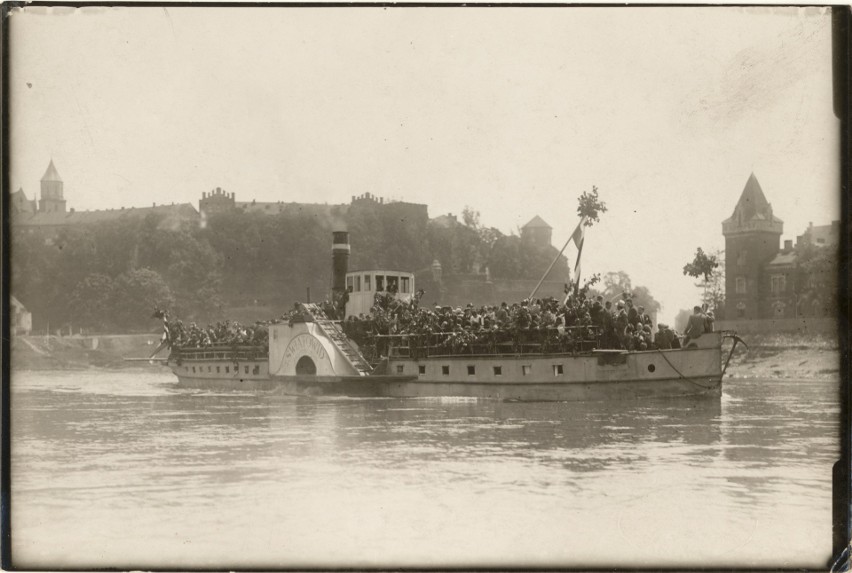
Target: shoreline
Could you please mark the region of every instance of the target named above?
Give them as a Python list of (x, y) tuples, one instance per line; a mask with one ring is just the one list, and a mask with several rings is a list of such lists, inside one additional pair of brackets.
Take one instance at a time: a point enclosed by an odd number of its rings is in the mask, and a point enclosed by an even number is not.
[[(24, 371), (63, 371), (149, 369), (163, 366), (142, 361), (126, 361), (125, 358), (147, 358), (159, 342), (159, 335), (151, 333), (61, 337), (49, 336), (13, 336), (11, 343), (11, 370)], [(767, 378), (824, 380), (840, 378), (840, 353), (835, 338), (798, 335), (743, 335), (743, 339), (750, 349), (746, 352), (741, 345), (732, 358), (724, 379), (742, 379)]]

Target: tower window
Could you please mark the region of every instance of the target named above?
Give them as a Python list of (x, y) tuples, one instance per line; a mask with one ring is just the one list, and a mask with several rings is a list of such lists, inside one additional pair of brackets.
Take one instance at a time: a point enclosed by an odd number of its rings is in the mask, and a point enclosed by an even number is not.
[(746, 283), (746, 279), (743, 277), (736, 277), (735, 290), (737, 294), (744, 294), (747, 292)]
[(784, 293), (786, 290), (786, 275), (773, 275), (771, 278), (771, 293), (776, 295)]

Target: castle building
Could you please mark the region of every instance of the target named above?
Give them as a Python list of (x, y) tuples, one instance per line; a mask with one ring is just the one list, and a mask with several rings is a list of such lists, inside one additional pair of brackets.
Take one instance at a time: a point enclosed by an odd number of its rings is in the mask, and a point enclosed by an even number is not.
[[(792, 240), (785, 240), (782, 248), (783, 221), (775, 214), (753, 172), (748, 179), (731, 216), (721, 223), (725, 242), (725, 320), (783, 319), (825, 315), (827, 306), (832, 295), (830, 280), (804, 272)], [(812, 244), (819, 246), (837, 245), (839, 238), (839, 220), (830, 225), (814, 227), (812, 224), (804, 234), (797, 237), (797, 247)]]
[(536, 215), (527, 223), (521, 229), (521, 240), (542, 249), (550, 247), (552, 239), (552, 227), (543, 220), (540, 216)]
[(199, 201), (199, 212), (207, 216), (213, 215), (232, 210), (236, 207), (235, 193), (227, 193), (218, 186), (209, 193), (203, 191), (202, 197)]
[(37, 202), (35, 199), (29, 200), (22, 188), (19, 189), (10, 194), (10, 208), (12, 213), (20, 213), (33, 214), (38, 211)]
[(297, 211), (319, 218), (326, 217), (337, 217), (345, 215), (349, 208), (381, 208), (400, 213), (401, 217), (411, 220), (428, 220), (427, 205), (398, 201), (387, 201), (368, 192), (358, 196), (352, 196), (350, 204), (337, 204), (301, 203), (282, 201), (271, 202), (249, 201), (236, 201), (236, 194), (217, 187), (209, 192), (203, 192), (199, 204), (199, 210), (204, 217), (232, 211), (241, 211), (247, 213), (256, 213), (269, 215)]
[(64, 184), (51, 158), (40, 184), (40, 197), (38, 201), (28, 199), (22, 188), (11, 194), (11, 220), (14, 227), (28, 233), (39, 233), (49, 242), (61, 229), (110, 221), (119, 221), (144, 217), (150, 214), (156, 214), (160, 217), (159, 229), (177, 229), (186, 222), (197, 222), (200, 215), (190, 203), (163, 205), (154, 204), (150, 207), (132, 207), (128, 208), (78, 211), (73, 208), (67, 208), (64, 192)]

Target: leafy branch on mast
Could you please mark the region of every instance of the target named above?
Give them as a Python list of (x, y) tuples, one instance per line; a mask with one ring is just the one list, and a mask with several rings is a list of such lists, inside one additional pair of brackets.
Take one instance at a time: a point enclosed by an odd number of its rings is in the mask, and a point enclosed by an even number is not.
[(598, 188), (594, 185), (591, 192), (584, 191), (579, 198), (579, 203), (577, 211), (578, 216), (582, 217), (586, 217), (585, 226), (589, 227), (598, 222), (600, 214), (607, 212), (606, 204), (599, 199)]

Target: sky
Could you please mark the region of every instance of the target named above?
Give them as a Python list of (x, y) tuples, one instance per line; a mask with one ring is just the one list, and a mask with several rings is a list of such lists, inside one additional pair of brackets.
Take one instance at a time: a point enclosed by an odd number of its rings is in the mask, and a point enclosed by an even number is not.
[[(623, 270), (664, 305), (658, 319), (671, 322), (678, 311), (698, 303), (700, 291), (681, 271), (697, 249), (725, 248), (720, 223), (730, 215), (752, 171), (784, 224), (783, 240), (839, 218), (839, 122), (832, 112), (830, 12), (819, 8), (736, 7), (668, 8), (71, 8), (28, 7), (13, 13), (10, 26), (11, 185), (33, 198), (51, 157), (62, 177), (68, 206), (77, 210), (198, 201), (202, 193), (220, 186), (239, 200), (345, 203), (365, 191), (389, 199), (426, 203), (431, 217), (473, 206), (483, 223), (510, 234), (538, 214), (553, 227), (553, 244), (560, 248), (577, 223), (577, 196), (595, 186), (610, 210), (587, 232), (582, 264), (584, 274)], [(572, 244), (566, 252), (572, 263), (576, 252)]]

